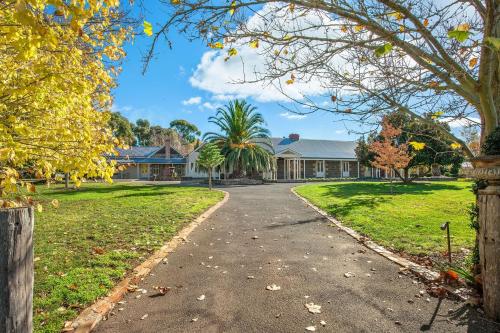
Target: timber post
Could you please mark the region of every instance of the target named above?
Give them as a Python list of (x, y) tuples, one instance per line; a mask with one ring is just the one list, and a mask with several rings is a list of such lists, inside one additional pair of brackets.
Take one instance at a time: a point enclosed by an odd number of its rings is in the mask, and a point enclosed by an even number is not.
[(33, 239), (34, 211), (32, 207), (20, 207), (22, 208), (0, 209), (0, 328), (0, 332), (15, 333), (29, 333), (33, 331), (32, 321), (33, 309), (33, 290), (34, 274), (33, 251)]
[(485, 312), (487, 316), (497, 321), (500, 321), (500, 156), (481, 156), (472, 160), (475, 167), (473, 171), (475, 178), (487, 180), (489, 186), (478, 191), (478, 198), (477, 202), (479, 210), (479, 246), (481, 277), (483, 288), (483, 303)]

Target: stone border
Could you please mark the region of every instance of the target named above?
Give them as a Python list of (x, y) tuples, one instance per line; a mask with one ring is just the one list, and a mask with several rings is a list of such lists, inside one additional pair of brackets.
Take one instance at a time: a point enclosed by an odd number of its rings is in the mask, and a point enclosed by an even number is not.
[(229, 200), (229, 193), (225, 191), (217, 190), (224, 193), (224, 198), (213, 206), (208, 209), (193, 221), (180, 230), (180, 232), (153, 254), (148, 259), (138, 266), (133, 269), (132, 273), (116, 285), (109, 293), (106, 297), (97, 301), (92, 305), (83, 310), (76, 319), (66, 324), (62, 332), (86, 333), (91, 332), (96, 326), (114, 307), (124, 296), (128, 291), (128, 287), (132, 284), (137, 284), (150, 273), (152, 269), (177, 248), (181, 243), (185, 241), (190, 233), (199, 225), (209, 217)]
[(326, 218), (340, 229), (348, 234), (362, 244), (380, 255), (401, 266), (430, 282), (437, 280), (440, 276), (440, 274), (421, 265), (415, 263), (394, 253), (379, 245), (373, 241), (355, 231), (354, 230), (343, 225), (333, 217), (313, 204), (308, 200), (297, 193), (293, 187), (290, 191), (307, 204), (307, 205)]

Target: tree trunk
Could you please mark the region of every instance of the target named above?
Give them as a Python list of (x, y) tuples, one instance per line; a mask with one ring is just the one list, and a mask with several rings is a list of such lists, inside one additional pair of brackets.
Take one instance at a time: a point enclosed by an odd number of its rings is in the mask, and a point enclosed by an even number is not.
[(68, 189), (69, 187), (69, 173), (65, 173), (65, 189)]
[(28, 333), (32, 332), (33, 292), (34, 268), (33, 259), (33, 237), (34, 215), (33, 208), (29, 208), (24, 207), (10, 209), (0, 210), (0, 323), (0, 332), (17, 333)]
[(489, 181), (489, 186), (484, 189), (479, 191), (478, 195), (479, 209), (479, 240), (480, 264), (482, 275), (484, 302), (484, 308), (487, 315), (496, 321), (500, 321), (500, 180), (496, 182)]
[(212, 168), (209, 168), (208, 171), (208, 176), (209, 190), (212, 190)]

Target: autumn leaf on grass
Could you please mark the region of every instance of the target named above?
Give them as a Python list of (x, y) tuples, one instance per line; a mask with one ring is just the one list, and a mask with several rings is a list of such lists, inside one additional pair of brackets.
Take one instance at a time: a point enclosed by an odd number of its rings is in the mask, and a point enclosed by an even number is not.
[(153, 28), (151, 23), (147, 21), (145, 21), (144, 20), (143, 25), (144, 30), (143, 28), (144, 33), (148, 36), (152, 36), (153, 32)]
[(409, 143), (413, 148), (413, 149), (417, 151), (421, 150), (425, 148), (425, 143), (413, 141), (410, 141)]
[(456, 142), (454, 142), (450, 145), (452, 149), (457, 150), (455, 149), (460, 149), (462, 147), (460, 143)]
[(289, 85), (293, 84), (295, 81), (295, 75), (292, 73), (289, 80), (286, 81), (286, 84)]
[(36, 188), (35, 185), (32, 184), (32, 183), (28, 183), (27, 182), (26, 187), (28, 191), (29, 192), (34, 193), (36, 192)]
[(54, 208), (58, 208), (59, 206), (59, 201), (57, 199), (53, 199), (51, 202), (51, 203)]

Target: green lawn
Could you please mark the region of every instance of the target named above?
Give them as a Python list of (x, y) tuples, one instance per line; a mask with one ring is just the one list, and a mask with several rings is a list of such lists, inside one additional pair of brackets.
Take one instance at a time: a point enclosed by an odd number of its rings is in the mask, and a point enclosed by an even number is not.
[(390, 184), (379, 182), (353, 182), (320, 184), (300, 186), (296, 188), (297, 192), (317, 206), (334, 216), (344, 224), (361, 233), (366, 235), (380, 244), (398, 251), (403, 251), (413, 255), (443, 253), (446, 249), (445, 233), (440, 230), (440, 225), (446, 221), (451, 221), (452, 250), (459, 251), (461, 247), (472, 248), (475, 235), (473, 230), (469, 227), (468, 208), (470, 204), (474, 202), (474, 196), (470, 189), (472, 183), (457, 181), (455, 182), (444, 182), (405, 184), (394, 184), (394, 195), (390, 195)]
[[(132, 268), (171, 238), (184, 224), (191, 221), (203, 211), (222, 199), (223, 195), (220, 191), (209, 191), (205, 188), (143, 185), (127, 183), (118, 183), (113, 185), (95, 184), (84, 184), (80, 190), (64, 191), (60, 186), (49, 189), (39, 186), (38, 198), (46, 202), (43, 213), (36, 213), (35, 232), (35, 294), (34, 301), (35, 317), (35, 332), (59, 332), (65, 321), (73, 319), (81, 309), (89, 305), (98, 297), (103, 296)], [(49, 202), (53, 199), (58, 199), (60, 203), (59, 209), (52, 208)]]

